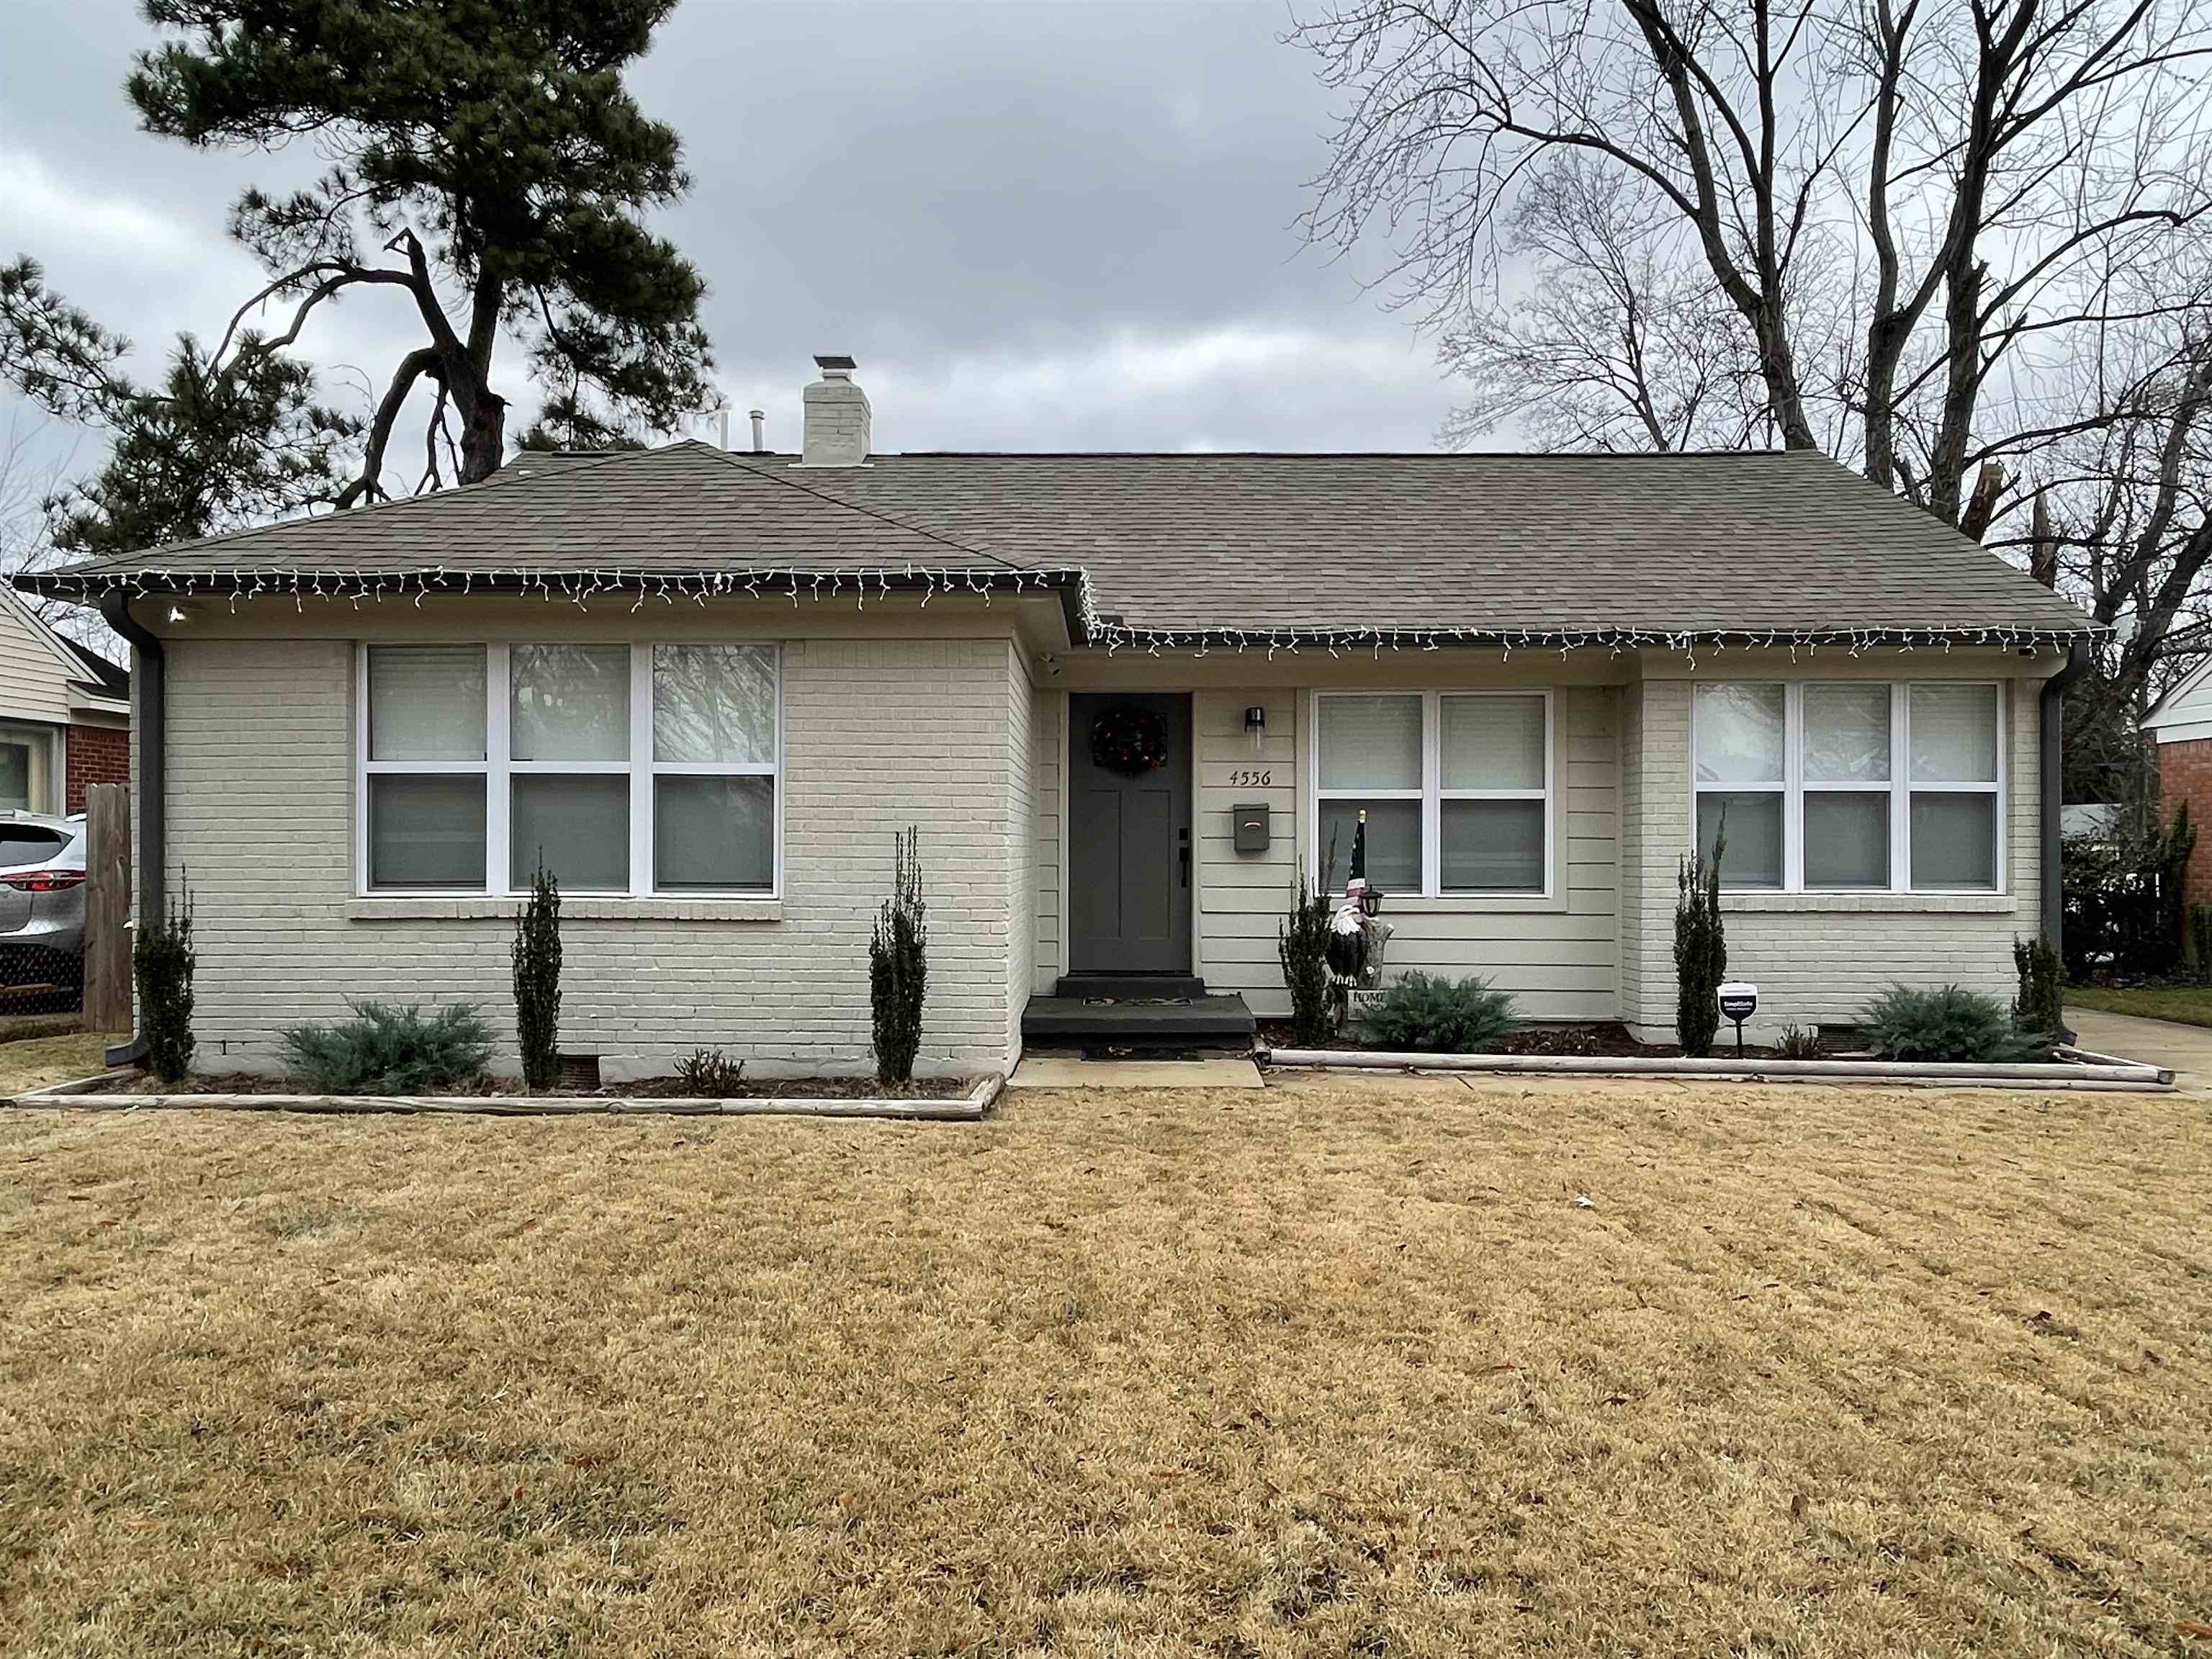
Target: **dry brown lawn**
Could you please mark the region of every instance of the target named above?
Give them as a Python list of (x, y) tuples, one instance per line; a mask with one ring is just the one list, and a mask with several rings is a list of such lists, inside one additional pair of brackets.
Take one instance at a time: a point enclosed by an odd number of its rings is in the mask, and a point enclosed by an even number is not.
[(2212, 1653), (2187, 1627), (2212, 1621), (2212, 1134), (2204, 1099), (1386, 1080), (1234, 1094), (1014, 1095), (981, 1127), (776, 1121), (312, 1120), (253, 1115), (0, 1114), (0, 1648), (18, 1654), (796, 1654)]
[(121, 1041), (126, 1034), (70, 1033), (0, 1042), (0, 1097), (95, 1075), (103, 1071), (105, 1047)]

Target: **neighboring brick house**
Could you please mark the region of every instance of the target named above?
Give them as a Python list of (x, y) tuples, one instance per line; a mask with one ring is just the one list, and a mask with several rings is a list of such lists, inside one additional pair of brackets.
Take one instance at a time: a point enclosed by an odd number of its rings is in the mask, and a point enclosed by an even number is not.
[(1616, 1020), (1664, 1041), (1674, 1018), (1672, 927), (1678, 859), (1725, 817), (1730, 969), (1765, 987), (1759, 1025), (1845, 1021), (1892, 981), (2013, 991), (2012, 940), (2044, 925), (2053, 679), (2094, 632), (2082, 613), (1925, 514), (1815, 453), (1620, 456), (878, 453), (849, 359), (821, 359), (799, 456), (678, 446), (594, 455), (522, 454), (486, 483), (18, 580), (105, 609), (138, 648), (140, 827), (162, 823), (141, 902), (189, 878), (197, 909), (198, 1039), (227, 1066), (273, 1066), (281, 1027), (342, 1013), (346, 997), (477, 1000), (504, 1028), (515, 896), (543, 857), (565, 890), (563, 1039), (618, 1079), (711, 1044), (769, 1072), (868, 1065), (867, 940), (898, 829), (920, 827), (932, 956), (922, 1060), (937, 1071), (998, 1069), (1106, 995), (1170, 1000), (1199, 1022), (1286, 1012), (1275, 933), (1303, 871), (1340, 890), (1358, 824), (1392, 936), (1387, 966), (1490, 977), (1533, 1019)]
[(2187, 873), (2186, 894), (2189, 903), (2212, 903), (2212, 655), (2208, 657), (2171, 688), (2142, 720), (2142, 729), (2153, 735), (2158, 745), (2159, 776), (2162, 815), (2167, 817), (2185, 801), (2199, 834)]
[(126, 672), (53, 630), (13, 592), (0, 590), (0, 811), (73, 814), (82, 811), (86, 784), (129, 781), (129, 687)]

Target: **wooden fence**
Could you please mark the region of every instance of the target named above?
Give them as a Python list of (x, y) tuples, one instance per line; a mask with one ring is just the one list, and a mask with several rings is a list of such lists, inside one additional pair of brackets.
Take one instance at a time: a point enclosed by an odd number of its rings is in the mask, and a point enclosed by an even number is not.
[(87, 865), (86, 902), (83, 944), (83, 1024), (88, 1030), (123, 1032), (132, 1030), (132, 884), (131, 807), (128, 787), (118, 784), (96, 784), (88, 787), (86, 801)]

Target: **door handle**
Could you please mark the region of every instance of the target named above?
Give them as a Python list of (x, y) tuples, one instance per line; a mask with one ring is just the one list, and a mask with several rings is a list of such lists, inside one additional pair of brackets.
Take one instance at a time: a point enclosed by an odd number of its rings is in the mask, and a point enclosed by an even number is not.
[(1190, 884), (1191, 860), (1191, 850), (1187, 845), (1180, 849), (1181, 883), (1182, 889), (1188, 890)]

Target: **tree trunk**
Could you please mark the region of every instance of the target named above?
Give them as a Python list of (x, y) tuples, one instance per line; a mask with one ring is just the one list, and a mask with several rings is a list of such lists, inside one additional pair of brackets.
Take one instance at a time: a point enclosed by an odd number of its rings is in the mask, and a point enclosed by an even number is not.
[(1986, 264), (1971, 258), (1954, 264), (1947, 280), (1947, 338), (1950, 351), (1945, 367), (1945, 388), (1935, 452), (1930, 458), (1928, 509), (1946, 524), (1960, 524), (1965, 500), (1965, 471), (1981, 374), (1979, 308)]
[(1864, 422), (1864, 475), (1886, 489), (1893, 489), (1896, 483), (1894, 399), (1897, 366), (1904, 339), (1893, 318), (1886, 314), (1878, 318), (1869, 329)]
[(501, 465), (504, 457), (504, 431), (505, 400), (485, 389), (471, 398), (462, 410), (462, 428), (459, 445), (460, 467), (459, 485), (477, 483), (492, 476)]
[(1758, 338), (1761, 373), (1768, 390), (1772, 415), (1783, 432), (1785, 447), (1791, 450), (1818, 450), (1820, 447), (1807, 416), (1782, 311), (1782, 301), (1778, 293), (1769, 289), (1753, 319)]
[(2048, 588), (2056, 589), (2058, 573), (2058, 547), (2052, 528), (2048, 505), (2045, 497), (2039, 494), (2035, 500), (2033, 510), (2031, 532), (2030, 573), (2033, 579)]

